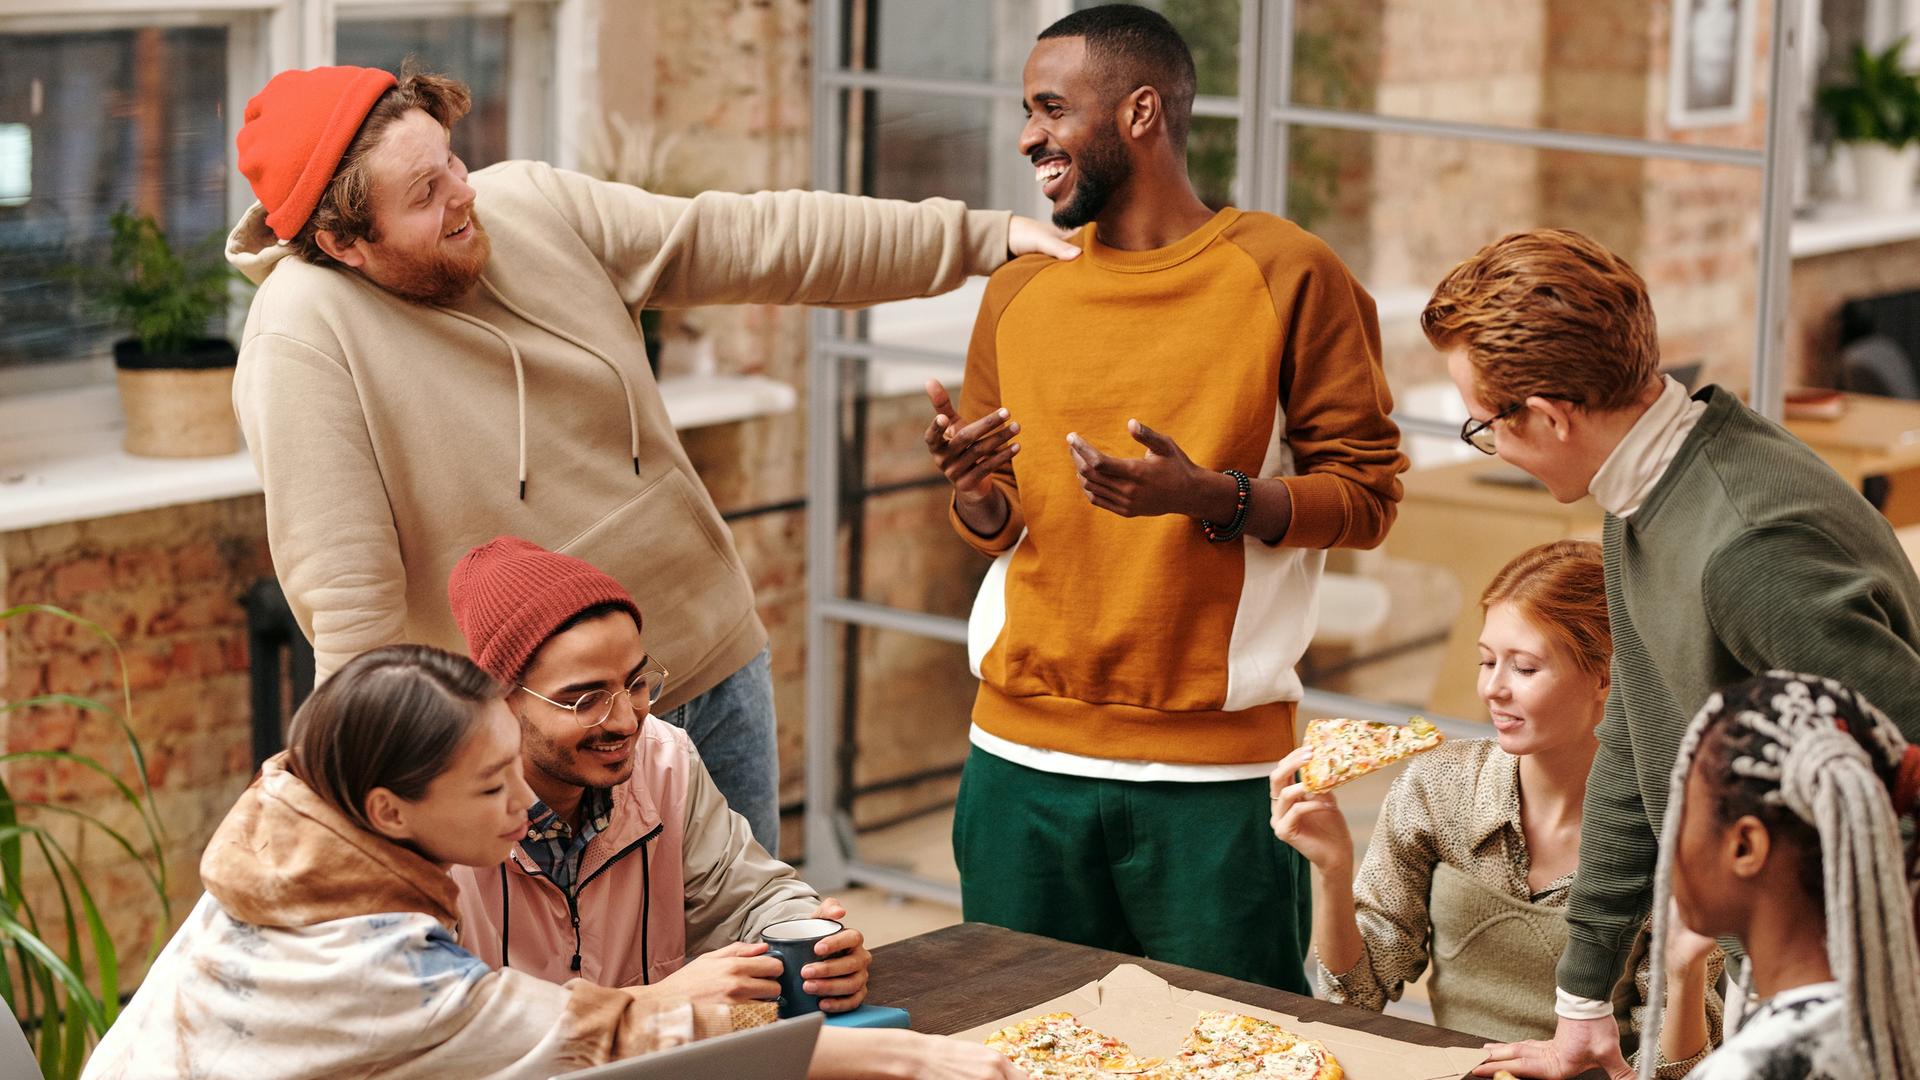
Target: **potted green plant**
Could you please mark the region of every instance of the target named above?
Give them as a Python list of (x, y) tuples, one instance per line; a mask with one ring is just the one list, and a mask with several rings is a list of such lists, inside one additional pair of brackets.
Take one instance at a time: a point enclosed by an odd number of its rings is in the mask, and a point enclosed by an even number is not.
[(236, 452), (241, 444), (230, 401), (237, 353), (230, 340), (206, 336), (208, 325), (228, 304), (230, 284), (239, 278), (219, 255), (216, 239), (195, 252), (177, 252), (154, 218), (123, 209), (110, 217), (111, 241), (107, 268), (82, 275), (96, 302), (133, 333), (113, 346), (116, 372), (127, 423), (124, 447), (129, 454), (164, 457), (216, 456)]
[(1852, 164), (1857, 198), (1870, 208), (1886, 211), (1904, 210), (1911, 204), (1920, 157), (1920, 76), (1904, 66), (1901, 57), (1908, 39), (1903, 37), (1877, 53), (1862, 46), (1856, 47), (1846, 82), (1821, 88), (1817, 96), (1818, 109), (1833, 123), (1836, 139), (1845, 147)]

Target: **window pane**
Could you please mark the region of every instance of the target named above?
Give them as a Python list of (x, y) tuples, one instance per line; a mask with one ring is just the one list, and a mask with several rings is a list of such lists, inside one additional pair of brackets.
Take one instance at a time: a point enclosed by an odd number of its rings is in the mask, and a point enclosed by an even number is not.
[(974, 207), (992, 207), (1037, 214), (1041, 206), (1031, 163), (1018, 151), (1018, 139), (1024, 121), (1016, 101), (1001, 102), (891, 92), (857, 91), (842, 94), (845, 123), (844, 165), (849, 192), (887, 198), (917, 200), (937, 196), (961, 200)]
[[(1239, 91), (1240, 0), (1141, 0), (1140, 5), (1151, 8), (1166, 16), (1186, 41), (1194, 56), (1197, 74), (1198, 94), (1235, 97)], [(1097, 6), (1105, 0), (1074, 0), (1076, 10)]]
[(989, 82), (1019, 83), (1024, 62), (1042, 25), (1039, 0), (983, 0), (959, 4), (948, 0), (854, 0), (844, 5), (846, 55), (849, 69)]
[(1418, 4), (1385, 4), (1377, 0), (1298, 0), (1291, 95), (1294, 104), (1421, 118), (1757, 148), (1764, 144), (1769, 4), (1748, 0), (1677, 0), (1672, 6), (1630, 0), (1431, 0)]
[(396, 72), (411, 58), (421, 70), (443, 73), (467, 83), (473, 93), (472, 111), (453, 128), (453, 150), (471, 170), (508, 159), (508, 108), (516, 107), (540, 108), (539, 103), (508, 103), (512, 59), (507, 15), (395, 19), (348, 18), (344, 12), (337, 26), (337, 63), (373, 67)]
[(1219, 209), (1228, 205), (1244, 205), (1237, 189), (1236, 179), (1238, 122), (1232, 119), (1216, 117), (1195, 117), (1192, 121), (1188, 140), (1187, 155), (1189, 178), (1197, 194), (1210, 208)]
[[(842, 551), (848, 561), (840, 579), (842, 593), (885, 606), (965, 619), (989, 564), (955, 534), (947, 516), (952, 489), (933, 463), (923, 439), (933, 413), (923, 386), (929, 378), (939, 379), (958, 403), (964, 365), (957, 359), (949, 365), (888, 361), (841, 360), (842, 384)], [(973, 312), (968, 309), (962, 331), (969, 331)], [(865, 496), (854, 502), (855, 485)]]
[(0, 332), (0, 366), (101, 356), (124, 331), (91, 304), (63, 268), (104, 262), (108, 244), (108, 216), (123, 205), (155, 216), (178, 246), (213, 241), (226, 229), (227, 131), (225, 117), (227, 31), (219, 26), (52, 34), (0, 34), (0, 187)]

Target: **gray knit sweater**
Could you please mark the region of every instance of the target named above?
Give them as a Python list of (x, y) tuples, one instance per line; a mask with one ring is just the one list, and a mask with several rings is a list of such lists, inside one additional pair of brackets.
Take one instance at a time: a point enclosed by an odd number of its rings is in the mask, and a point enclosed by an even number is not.
[(1558, 986), (1587, 999), (1608, 999), (1648, 913), (1659, 830), (1680, 741), (1694, 712), (1712, 691), (1761, 671), (1785, 669), (1830, 677), (1859, 691), (1892, 717), (1909, 739), (1920, 738), (1920, 583), (1886, 520), (1806, 446), (1719, 387), (1698, 393), (1708, 407), (1641, 508), (1625, 521), (1608, 514), (1603, 533), (1607, 591), (1613, 639), (1612, 684), (1586, 798), (1579, 865), (1568, 910), (1569, 941), (1557, 969)]

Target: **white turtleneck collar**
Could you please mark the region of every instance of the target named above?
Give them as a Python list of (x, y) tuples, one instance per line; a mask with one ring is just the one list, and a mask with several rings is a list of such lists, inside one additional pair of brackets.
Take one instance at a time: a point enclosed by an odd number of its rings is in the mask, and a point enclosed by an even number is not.
[(1669, 376), (1663, 376), (1661, 393), (1618, 444), (1590, 481), (1590, 493), (1603, 510), (1625, 520), (1638, 510), (1664, 474), (1707, 405), (1690, 398), (1685, 387)]

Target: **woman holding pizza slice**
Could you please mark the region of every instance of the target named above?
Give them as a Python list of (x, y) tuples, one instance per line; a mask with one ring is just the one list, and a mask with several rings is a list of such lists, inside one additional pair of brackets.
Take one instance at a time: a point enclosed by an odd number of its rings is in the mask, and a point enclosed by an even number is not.
[[(1552, 1036), (1556, 965), (1567, 936), (1565, 915), (1578, 854), (1584, 795), (1607, 693), (1611, 647), (1600, 544), (1563, 540), (1528, 550), (1501, 570), (1483, 594), (1479, 690), (1491, 716), (1495, 738), (1451, 741), (1414, 759), (1392, 785), (1355, 878), (1352, 834), (1331, 793), (1310, 791), (1294, 777), (1314, 752), (1306, 745), (1281, 762), (1272, 776), (1274, 833), (1313, 864), (1313, 936), (1321, 997), (1378, 1011), (1427, 971), (1435, 1018), (1444, 1026), (1504, 1041)], [(1720, 1040), (1721, 1005), (1714, 991), (1723, 959), (1709, 938), (1677, 935), (1667, 955), (1668, 998), (1656, 1076), (1681, 1077)], [(1638, 1031), (1651, 972), (1643, 938), (1632, 984), (1615, 999), (1623, 1031)]]

